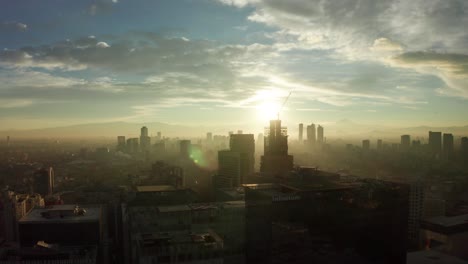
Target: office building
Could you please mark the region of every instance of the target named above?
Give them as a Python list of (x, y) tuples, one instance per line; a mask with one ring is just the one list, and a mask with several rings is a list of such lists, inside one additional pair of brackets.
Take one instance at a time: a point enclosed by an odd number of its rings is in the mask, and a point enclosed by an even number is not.
[(299, 143), (302, 143), (303, 141), (303, 132), (304, 128), (302, 123), (300, 123), (299, 126), (298, 137)]
[(118, 151), (125, 152), (126, 150), (126, 141), (125, 136), (118, 136), (117, 139), (117, 145), (116, 150)]
[(144, 126), (144, 127), (141, 128), (140, 141), (140, 149), (142, 152), (146, 152), (150, 150), (151, 143), (151, 139), (148, 135), (148, 128)]
[(133, 154), (139, 152), (140, 147), (139, 144), (139, 139), (137, 138), (130, 138), (126, 140), (128, 141), (127, 142), (126, 147), (127, 147), (127, 151), (129, 154)]
[(244, 179), (245, 179), (254, 173), (255, 161), (255, 142), (253, 134), (238, 134), (230, 136), (229, 146), (231, 151), (236, 152), (240, 154), (240, 164), (241, 168), (240, 177), (240, 184), (244, 183)]
[(191, 147), (191, 141), (189, 140), (181, 140), (180, 139), (179, 144), (180, 149), (179, 147), (180, 152), (179, 153), (182, 158), (188, 158), (190, 157)]
[(34, 192), (38, 193), (43, 196), (46, 196), (52, 194), (54, 189), (54, 179), (55, 181), (54, 171), (52, 167), (48, 167), (50, 168), (43, 168), (36, 171), (33, 176), (34, 180), (34, 187), (33, 185)]
[(243, 134), (243, 131), (242, 130), (238, 130), (237, 133), (238, 134)]
[(320, 144), (324, 143), (324, 128), (320, 125), (318, 125), (317, 130), (317, 142)]
[(222, 150), (218, 152), (218, 174), (214, 178), (214, 186), (217, 188), (229, 188), (236, 187), (240, 186), (241, 182), (241, 160), (240, 153), (230, 150)]
[(293, 156), (288, 154), (287, 128), (281, 126), (281, 120), (270, 120), (270, 128), (265, 128), (264, 145), (264, 154), (261, 158), (261, 164), (260, 171), (263, 175), (268, 176), (284, 176), (288, 175), (291, 171), (293, 167)]
[(400, 149), (404, 151), (409, 150), (411, 141), (410, 136), (411, 135), (402, 135), (401, 138)]
[(213, 136), (211, 132), (209, 132), (206, 134), (206, 138), (207, 142), (211, 142), (213, 138)]
[(443, 136), (443, 158), (446, 160), (453, 160), (454, 156), (454, 140), (453, 135), (448, 133), (444, 133)]
[(307, 132), (307, 143), (309, 147), (311, 147), (315, 146), (316, 140), (316, 131), (315, 124), (310, 124), (312, 125), (307, 126), (306, 130)]
[(383, 141), (380, 139), (378, 139), (377, 142), (377, 150), (382, 150), (383, 146), (382, 143), (383, 145)]
[(362, 143), (362, 149), (367, 151), (370, 150), (370, 140), (363, 140)]
[(442, 133), (440, 132), (435, 132), (429, 131), (429, 148), (431, 152), (432, 155), (437, 158), (441, 158), (440, 157), (442, 150)]
[(152, 164), (150, 176), (147, 180), (150, 184), (155, 185), (170, 185), (176, 188), (181, 188), (185, 187), (185, 181), (184, 172), (182, 168), (178, 166), (171, 165), (162, 161), (158, 161)]
[(247, 263), (381, 263), (406, 264), (406, 252), (408, 205), (408, 187), (405, 185), (374, 180), (366, 180), (356, 181), (352, 184), (336, 183), (322, 180), (320, 185), (313, 181), (298, 179), (277, 184), (250, 184), (245, 186), (246, 212), (246, 257)]
[(158, 141), (162, 140), (162, 134), (159, 130), (157, 133), (157, 137), (156, 138)]

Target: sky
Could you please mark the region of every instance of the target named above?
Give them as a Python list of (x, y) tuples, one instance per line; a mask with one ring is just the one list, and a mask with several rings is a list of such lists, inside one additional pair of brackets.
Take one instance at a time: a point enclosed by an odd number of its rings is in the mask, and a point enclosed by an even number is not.
[(262, 127), (279, 114), (285, 124), (310, 123), (328, 124), (344, 119), (362, 123), (392, 126), (468, 126), (468, 8), (468, 1), (462, 0), (287, 0), (98, 0), (94, 1), (16, 0), (2, 2), (0, 13), (0, 129), (24, 129), (119, 121), (132, 122), (162, 122), (174, 124), (248, 127)]

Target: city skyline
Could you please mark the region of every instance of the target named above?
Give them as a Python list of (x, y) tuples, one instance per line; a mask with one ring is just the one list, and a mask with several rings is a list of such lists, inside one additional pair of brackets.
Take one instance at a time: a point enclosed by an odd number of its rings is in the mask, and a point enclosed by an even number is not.
[[(163, 122), (176, 124), (222, 126), (230, 124), (251, 129), (259, 129), (280, 112), (280, 118), (292, 126), (302, 122), (326, 125), (345, 118), (361, 123), (400, 127), (427, 126), (466, 126), (468, 118), (460, 113), (468, 111), (467, 33), (464, 29), (468, 22), (467, 3), (458, 1), (366, 1), (358, 5), (354, 2), (331, 1), (323, 2), (293, 1), (284, 6), (281, 1), (259, 0), (152, 1), (98, 0), (73, 3), (49, 1), (18, 1), (5, 3), (1, 11), (0, 32), (3, 36), (0, 41), (0, 120), (3, 129), (27, 129), (121, 121), (137, 123)], [(291, 93), (290, 98), (282, 108), (283, 101)]]

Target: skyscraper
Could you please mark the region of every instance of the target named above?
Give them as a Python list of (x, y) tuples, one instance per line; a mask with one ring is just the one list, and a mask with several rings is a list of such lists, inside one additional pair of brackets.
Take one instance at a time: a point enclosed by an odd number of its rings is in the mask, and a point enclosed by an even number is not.
[(382, 148), (383, 141), (380, 139), (378, 139), (377, 142), (377, 150), (381, 150)]
[(255, 157), (255, 142), (253, 134), (234, 134), (236, 135), (231, 135), (230, 140), (230, 151), (236, 152), (240, 154), (239, 158), (241, 163), (240, 182), (241, 184), (245, 182), (244, 179), (250, 175), (254, 173)]
[(443, 136), (443, 158), (447, 160), (452, 160), (454, 157), (454, 139), (452, 134), (448, 133), (444, 133)]
[(126, 143), (125, 136), (118, 136), (117, 139), (117, 151), (119, 151), (124, 152), (126, 149)]
[(235, 151), (227, 150), (218, 151), (218, 174), (215, 178), (215, 187), (220, 188), (227, 188), (238, 187), (241, 183), (241, 160), (240, 153)]
[(317, 142), (320, 144), (324, 142), (324, 128), (322, 126), (318, 125), (317, 130)]
[(180, 147), (180, 156), (184, 158), (188, 158), (190, 156), (191, 142), (190, 140), (181, 140), (179, 141)]
[(281, 127), (281, 120), (270, 120), (270, 127), (265, 129), (264, 144), (264, 154), (261, 158), (261, 166), (260, 170), (262, 174), (273, 176), (283, 176), (289, 174), (293, 167), (293, 155), (288, 155), (287, 128), (285, 127)]
[(310, 147), (314, 146), (316, 142), (316, 133), (315, 124), (310, 124), (312, 125), (307, 126), (307, 143), (309, 146)]
[(363, 140), (362, 142), (362, 146), (363, 150), (369, 150), (370, 148), (370, 140)]
[(148, 128), (145, 126), (141, 128), (140, 143), (140, 145), (141, 151), (145, 152), (150, 150), (151, 140), (151, 139), (148, 135)]
[(37, 193), (41, 194), (42, 196), (46, 196), (52, 194), (54, 189), (54, 171), (52, 167), (48, 167), (50, 168), (43, 168), (36, 171), (33, 176), (34, 180), (34, 191)]
[(440, 157), (442, 149), (442, 136), (441, 132), (435, 132), (429, 131), (429, 147), (432, 154), (436, 157)]
[(299, 132), (298, 139), (301, 144), (303, 140), (303, 129), (304, 131), (303, 125), (301, 122), (299, 125)]
[(410, 141), (411, 143), (410, 135), (402, 135), (401, 138), (401, 142), (400, 146), (401, 150), (408, 150), (410, 147)]
[(127, 152), (132, 154), (135, 153), (139, 152), (139, 139), (137, 138), (130, 138), (126, 140), (128, 141), (127, 142), (126, 146)]
[(468, 158), (468, 137), (462, 137), (461, 140), (461, 152), (463, 156)]
[(211, 142), (213, 137), (212, 138), (212, 133), (210, 132), (209, 131), (206, 135), (206, 140), (209, 142)]

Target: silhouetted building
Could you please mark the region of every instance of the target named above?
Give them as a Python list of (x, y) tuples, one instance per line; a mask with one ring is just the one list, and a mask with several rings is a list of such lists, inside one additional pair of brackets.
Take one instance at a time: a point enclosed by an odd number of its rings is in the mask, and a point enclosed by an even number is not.
[(405, 151), (409, 149), (410, 148), (411, 138), (410, 140), (410, 135), (402, 135), (401, 138), (400, 149)]
[(140, 143), (140, 148), (142, 152), (145, 152), (150, 150), (151, 143), (151, 139), (148, 135), (148, 128), (144, 126), (144, 127), (141, 128)]
[(152, 164), (150, 179), (148, 179), (151, 184), (158, 185), (170, 185), (176, 188), (180, 188), (185, 187), (185, 181), (183, 169), (180, 167), (171, 165), (162, 161), (158, 161)]
[(378, 139), (377, 142), (377, 150), (382, 150), (383, 145), (381, 144), (383, 143), (381, 139)]
[(453, 135), (448, 133), (444, 133), (443, 136), (443, 155), (444, 159), (448, 160), (452, 160), (454, 157), (454, 140)]
[(307, 126), (306, 131), (307, 129), (307, 143), (309, 147), (311, 147), (315, 146), (316, 140), (316, 131), (315, 124), (310, 124), (312, 125)]
[(181, 140), (179, 141), (180, 151), (180, 156), (184, 158), (189, 158), (191, 149), (191, 141), (189, 140)]
[(218, 152), (218, 173), (214, 179), (214, 186), (217, 188), (227, 188), (238, 187), (241, 183), (241, 160), (240, 153), (235, 151), (227, 150), (222, 150)]
[(461, 152), (462, 158), (463, 160), (467, 160), (468, 158), (468, 137), (462, 137), (461, 140)]
[(211, 142), (213, 138), (213, 136), (211, 132), (208, 132), (206, 135), (206, 140), (209, 142)]
[(243, 134), (243, 131), (242, 130), (238, 130), (237, 133), (238, 134)]
[(127, 140), (127, 145), (126, 143), (127, 148), (127, 152), (131, 154), (133, 154), (139, 152), (139, 139), (137, 138), (130, 138), (128, 139)]
[(442, 149), (442, 136), (441, 132), (435, 132), (429, 131), (429, 148), (431, 152), (434, 157), (440, 158), (441, 153)]
[(43, 196), (49, 195), (53, 193), (54, 187), (54, 171), (52, 167), (48, 167), (50, 168), (43, 168), (36, 171), (33, 176), (34, 182), (33, 186), (34, 192), (38, 193)]
[(303, 141), (303, 132), (304, 128), (302, 123), (299, 124), (298, 139), (301, 144)]
[(370, 140), (363, 140), (362, 143), (362, 149), (365, 150), (370, 150)]
[(240, 153), (240, 164), (241, 168), (240, 177), (240, 184), (244, 183), (244, 179), (250, 175), (254, 174), (255, 158), (255, 142), (253, 134), (238, 134), (230, 136), (230, 141), (229, 145), (231, 151)]
[(157, 139), (158, 141), (162, 139), (162, 135), (161, 132), (158, 131), (157, 134)]
[(367, 263), (406, 264), (407, 221), (408, 213), (408, 189), (407, 185), (371, 180), (365, 180), (348, 185), (327, 183), (326, 185), (301, 182), (278, 184), (256, 184), (246, 185), (245, 191), (246, 207), (246, 257), (247, 263)]
[(324, 143), (324, 128), (322, 126), (318, 125), (317, 130), (317, 142), (320, 144)]
[(118, 136), (117, 139), (117, 151), (125, 152), (126, 150), (126, 141), (125, 136)]
[(285, 127), (281, 127), (281, 120), (270, 120), (270, 127), (265, 129), (264, 146), (264, 154), (261, 158), (261, 165), (260, 172), (265, 175), (278, 176), (284, 176), (288, 174), (292, 170), (293, 166), (293, 155), (288, 155), (287, 128)]
[(412, 143), (412, 147), (415, 148), (419, 148), (421, 145), (421, 141), (419, 140), (413, 140)]

